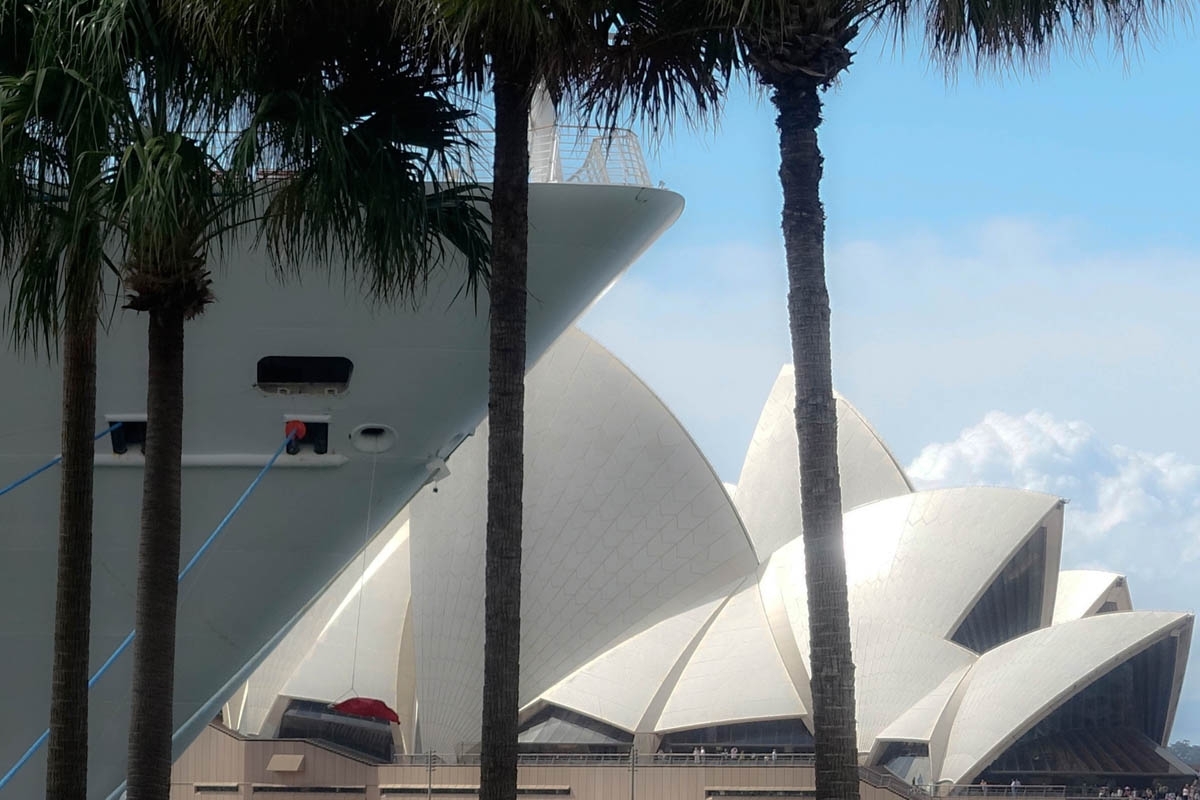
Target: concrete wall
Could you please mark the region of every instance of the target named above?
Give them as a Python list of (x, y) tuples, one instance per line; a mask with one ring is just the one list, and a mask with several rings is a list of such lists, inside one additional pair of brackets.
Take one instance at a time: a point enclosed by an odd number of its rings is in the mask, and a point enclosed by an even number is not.
[[(465, 800), (475, 798), (480, 774), (477, 766), (435, 764), (431, 773), (425, 765), (374, 765), (304, 741), (245, 739), (212, 724), (176, 763), (173, 771), (171, 800), (337, 800), (423, 797), (430, 778), (436, 800)], [(604, 764), (521, 765), (517, 790), (535, 790), (525, 797), (574, 798), (578, 800), (702, 800), (728, 789), (788, 789), (786, 797), (812, 797), (814, 776), (812, 766), (747, 762), (696, 764), (637, 764), (631, 779), (629, 762)], [(862, 800), (898, 800), (894, 792), (862, 783)], [(343, 792), (312, 792), (315, 787), (339, 787)]]

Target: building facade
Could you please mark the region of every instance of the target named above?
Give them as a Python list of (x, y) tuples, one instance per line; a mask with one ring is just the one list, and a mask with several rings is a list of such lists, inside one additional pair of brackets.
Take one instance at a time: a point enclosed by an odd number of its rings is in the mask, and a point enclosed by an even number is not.
[[(574, 329), (563, 336), (531, 372), (528, 380), (521, 680), (522, 748), (526, 753), (673, 754), (732, 752), (755, 757), (811, 750), (807, 607), (791, 370), (785, 367), (766, 403), (736, 487), (724, 487), (679, 422), (642, 382), (601, 346)], [(1119, 573), (1060, 571), (1065, 502), (1047, 494), (986, 486), (916, 492), (876, 432), (847, 401), (838, 398), (839, 448), (861, 758), (918, 784), (1121, 781), (1130, 775), (1171, 777), (1187, 770), (1165, 750), (1190, 648), (1191, 614), (1134, 610), (1128, 585)], [(486, 472), (486, 421), (449, 459), (450, 476), (423, 490), (329, 587), (225, 708), (225, 722), (246, 736), (326, 739), (385, 761), (403, 754), (434, 752), (450, 763), (477, 750), (482, 689), (483, 567)], [(399, 725), (338, 714), (329, 705), (356, 695), (380, 699), (399, 714)]]

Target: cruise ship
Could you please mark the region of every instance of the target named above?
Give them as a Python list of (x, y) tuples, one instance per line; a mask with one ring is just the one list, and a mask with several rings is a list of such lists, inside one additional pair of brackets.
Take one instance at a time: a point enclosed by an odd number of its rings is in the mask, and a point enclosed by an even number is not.
[[(461, 296), (462, 274), (452, 262), (442, 265), (417, 308), (375, 304), (342, 275), (308, 271), (300, 279), (280, 280), (261, 253), (249, 248), (229, 253), (215, 272), (216, 302), (186, 328), (182, 560), (193, 555), (284, 440), (287, 420), (305, 421), (308, 435), (297, 451), (284, 454), (179, 588), (177, 666), (173, 715), (177, 756), (195, 739), (309, 604), (421, 487), (448, 474), (446, 460), (480, 422), (487, 411), (487, 300)], [(561, 127), (543, 115), (530, 121), (529, 365), (682, 213), (682, 197), (652, 185), (633, 134), (600, 134)], [(146, 385), (146, 320), (133, 312), (116, 310), (100, 341), (96, 431), (123, 421), (119, 436), (103, 436), (96, 443), (95, 527), (91, 661), (95, 672), (133, 629), (137, 543), (141, 498)], [(47, 727), (50, 695), (59, 478), (51, 469), (0, 498), (0, 775), (10, 770)], [(61, 375), (58, 364), (5, 348), (0, 354), (5, 396), (0, 434), (0, 486), (51, 462), (59, 452)], [(95, 686), (90, 696), (89, 798), (119, 798), (124, 778), (132, 650), (123, 653)], [(0, 798), (34, 798), (42, 795), (46, 753), (43, 747), (0, 792)]]

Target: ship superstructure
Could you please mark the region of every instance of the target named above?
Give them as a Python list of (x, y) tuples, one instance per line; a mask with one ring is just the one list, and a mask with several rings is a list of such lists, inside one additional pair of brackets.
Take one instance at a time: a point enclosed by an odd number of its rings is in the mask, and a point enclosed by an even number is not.
[[(230, 252), (213, 281), (217, 302), (187, 327), (182, 559), (194, 554), (283, 440), (286, 420), (304, 420), (308, 435), (296, 451), (284, 455), (180, 588), (175, 699), (176, 753), (182, 752), (311, 600), (425, 484), (446, 474), (445, 460), (485, 416), (487, 383), (487, 299), (462, 295), (462, 272), (452, 260), (441, 266), (418, 308), (381, 307), (341, 275), (301, 271), (302, 279), (280, 280), (261, 251)], [(650, 185), (635, 136), (563, 128), (545, 107), (531, 121), (529, 364), (681, 214), (682, 197)], [(100, 666), (132, 629), (142, 475), (146, 385), (146, 321), (132, 311), (115, 311), (100, 341), (96, 431), (122, 420), (121, 435), (96, 442), (92, 670)], [(51, 470), (0, 499), (0, 774), (16, 762), (47, 725), (50, 693), (59, 479)], [(30, 472), (59, 453), (61, 375), (57, 364), (4, 350), (0, 354), (4, 414), (0, 426), (0, 484)], [(90, 709), (89, 797), (108, 798), (123, 782), (129, 708), (131, 652), (126, 652), (92, 691)], [(44, 751), (27, 764), (0, 797), (25, 798), (41, 795), (45, 768)]]

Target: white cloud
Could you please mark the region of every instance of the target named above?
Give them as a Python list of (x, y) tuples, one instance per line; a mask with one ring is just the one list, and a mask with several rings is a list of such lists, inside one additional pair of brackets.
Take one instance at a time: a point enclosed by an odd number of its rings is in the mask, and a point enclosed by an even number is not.
[[(1150, 453), (1104, 442), (1085, 422), (1061, 420), (1040, 410), (1017, 416), (992, 410), (980, 422), (962, 431), (955, 441), (926, 445), (907, 470), (919, 488), (981, 484), (1019, 487), (1056, 494), (1068, 499), (1063, 559), (1064, 568), (1093, 567), (1127, 574), (1136, 608), (1194, 610), (1200, 578), (1200, 466), (1171, 453)], [(1174, 736), (1196, 738), (1200, 725), (1200, 655), (1194, 651)]]
[[(1193, 355), (1200, 346), (1200, 252), (1139, 243), (1114, 246), (1084, 222), (994, 216), (971, 223), (901, 230), (868, 238), (847, 230), (829, 235), (827, 269), (831, 295), (835, 381), (907, 461), (929, 441), (943, 441), (990, 409), (1050, 408), (1072, 418), (1086, 419), (1107, 438), (1157, 450), (1175, 450), (1200, 463), (1200, 428), (1178, 424), (1193, 414), (1191, 398), (1200, 393), (1200, 375)], [(714, 241), (713, 220), (689, 210), (586, 317), (582, 325), (636, 370), (677, 412), (726, 479), (736, 479), (755, 419), (781, 364), (789, 358), (784, 257), (779, 240), (762, 238), (757, 229)]]
[(964, 430), (953, 442), (927, 445), (909, 467), (909, 475), (920, 486), (983, 484), (1012, 486), (1058, 494), (1071, 501), (1068, 511), (1067, 553), (1074, 559), (1095, 562), (1114, 559), (1110, 567), (1157, 577), (1200, 567), (1200, 467), (1171, 453), (1154, 454), (1102, 442), (1091, 427), (1080, 421), (1063, 421), (1039, 410), (1016, 416), (992, 410), (981, 422)]
[(1178, 422), (1191, 416), (1191, 398), (1200, 387), (1191, 355), (1200, 339), (1200, 318), (1193, 312), (1200, 299), (1200, 253), (1151, 245), (1101, 246), (1103, 233), (1069, 221), (994, 218), (943, 230), (909, 232), (886, 239), (851, 242), (829, 250), (829, 278), (834, 311), (834, 375), (841, 390), (854, 399), (901, 453), (910, 458), (924, 442), (943, 440), (990, 409), (1052, 408), (1073, 418), (1086, 419), (1109, 438), (1159, 450), (1177, 449), (1200, 461), (1200, 435)]

